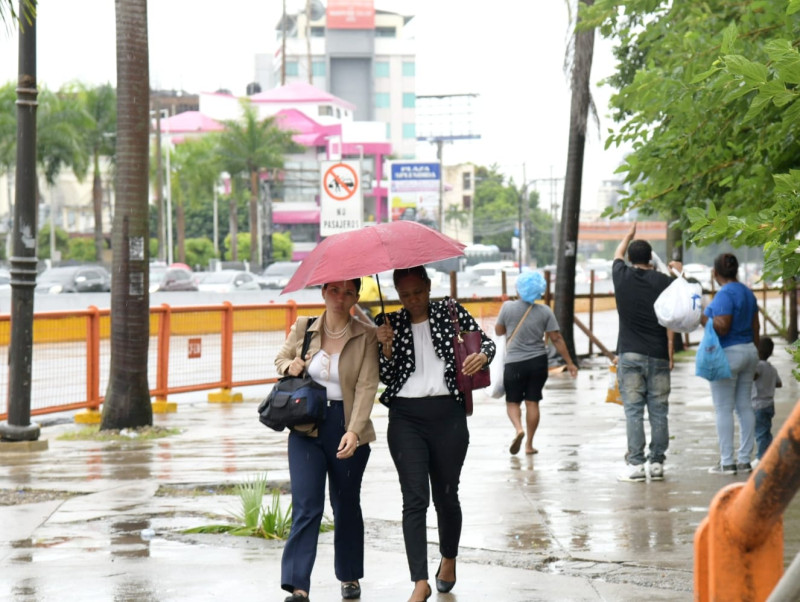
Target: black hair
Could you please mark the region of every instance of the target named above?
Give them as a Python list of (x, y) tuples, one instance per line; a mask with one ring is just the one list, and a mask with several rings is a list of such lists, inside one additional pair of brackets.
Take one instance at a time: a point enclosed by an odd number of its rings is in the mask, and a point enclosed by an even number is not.
[(774, 348), (774, 342), (770, 337), (764, 336), (759, 339), (758, 351), (759, 359), (765, 361), (772, 355)]
[(729, 280), (737, 280), (739, 263), (735, 255), (728, 253), (722, 253), (715, 258), (714, 263), (714, 269), (717, 275)]
[[(347, 280), (352, 283), (353, 283), (354, 286), (357, 294), (360, 293), (361, 286), (362, 280), (361, 278), (355, 278)], [(325, 289), (328, 285), (330, 283), (325, 283), (322, 288)]]
[(628, 255), (629, 259), (632, 264), (648, 264), (652, 258), (652, 247), (647, 241), (641, 240), (633, 240), (628, 247)]
[(429, 284), (431, 282), (427, 272), (424, 266), (413, 266), (415, 267), (407, 268), (395, 269), (393, 273), (393, 281), (396, 287), (403, 278), (409, 276), (414, 276), (418, 277)]

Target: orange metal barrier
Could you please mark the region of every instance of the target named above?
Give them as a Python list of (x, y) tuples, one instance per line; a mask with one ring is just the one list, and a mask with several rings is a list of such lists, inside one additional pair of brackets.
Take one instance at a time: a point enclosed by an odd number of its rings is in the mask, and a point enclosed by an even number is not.
[(759, 602), (767, 599), (779, 581), (783, 572), (783, 513), (800, 486), (800, 402), (798, 402), (755, 470), (745, 483), (736, 483), (725, 487), (713, 499), (707, 517), (702, 521), (695, 534), (694, 549), (695, 601), (700, 602), (733, 600)]
[[(150, 344), (148, 348), (148, 381), (151, 385), (154, 412), (174, 411), (177, 407), (167, 399), (169, 395), (205, 390), (217, 390), (209, 394), (209, 402), (225, 402), (242, 400), (241, 393), (233, 393), (233, 388), (273, 383), (278, 377), (272, 361), (298, 315), (318, 315), (324, 307), (321, 303), (297, 305), (293, 300), (283, 304), (233, 305), (227, 302), (219, 305), (174, 307), (164, 304), (150, 309)], [(93, 422), (99, 420), (99, 411), (108, 383), (110, 356), (110, 310), (91, 307), (82, 311), (38, 312), (34, 317), (32, 361), (32, 386), (31, 415), (37, 415), (86, 408), (90, 416), (79, 417), (80, 421)], [(490, 298), (461, 298), (461, 302), (491, 336), (494, 331), (494, 322), (506, 295)], [(594, 311), (614, 310), (614, 295), (578, 295), (574, 309), (579, 313), (589, 312), (589, 324), (594, 326)], [(10, 315), (0, 315), (0, 365), (8, 365)], [(394, 311), (400, 307), (398, 301), (385, 301), (385, 311)], [(589, 356), (592, 352), (592, 344), (602, 346), (599, 340), (589, 331)], [(0, 371), (0, 391), (6, 389), (7, 372)], [(0, 420), (7, 419), (6, 406), (0, 406)], [(376, 302), (367, 305), (378, 307)]]

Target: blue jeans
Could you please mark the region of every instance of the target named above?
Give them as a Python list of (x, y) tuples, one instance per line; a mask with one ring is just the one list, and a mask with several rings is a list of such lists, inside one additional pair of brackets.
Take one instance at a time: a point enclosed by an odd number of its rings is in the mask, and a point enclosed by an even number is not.
[(341, 401), (331, 401), (327, 411), (327, 415), (319, 430), (318, 437), (311, 437), (292, 431), (288, 438), (288, 455), (292, 500), (292, 524), (289, 537), (284, 547), (281, 566), (281, 588), (291, 593), (295, 588), (309, 592), (312, 569), (315, 562), (319, 532), (325, 504), (325, 486), (328, 479), (328, 491), (334, 518), (334, 569), (338, 581), (356, 581), (364, 576), (364, 528), (360, 500), (362, 479), (370, 454), (370, 445), (360, 445), (349, 459), (338, 459), (336, 455), (338, 446), (345, 431), (344, 409)]
[[(669, 440), (668, 415), (668, 399), (670, 391), (670, 373), (668, 360), (635, 353), (628, 352), (620, 354), (618, 362), (618, 378), (626, 419), (627, 443), (628, 447), (627, 460), (630, 465), (640, 465), (646, 461), (663, 463)], [(644, 427), (644, 412), (646, 406), (649, 420), (651, 438), (649, 457), (645, 457), (644, 450), (646, 441)]]
[(775, 410), (774, 405), (765, 408), (754, 410), (755, 416), (755, 436), (757, 447), (757, 457), (760, 461), (773, 439), (771, 431), (772, 425), (772, 420), (775, 414)]
[[(749, 463), (754, 444), (755, 416), (751, 403), (751, 395), (755, 371), (758, 361), (757, 349), (753, 343), (745, 343), (724, 348), (733, 377), (710, 382), (712, 398), (715, 411), (720, 453), (720, 462), (724, 466), (740, 463)], [(734, 457), (733, 441), (734, 437), (734, 410), (739, 419), (740, 443), (736, 457)]]

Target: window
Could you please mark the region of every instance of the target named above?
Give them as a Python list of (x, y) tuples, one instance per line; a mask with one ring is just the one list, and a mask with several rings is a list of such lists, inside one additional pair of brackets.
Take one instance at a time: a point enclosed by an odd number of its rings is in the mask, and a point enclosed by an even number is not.
[(389, 93), (379, 92), (375, 94), (375, 108), (390, 108), (390, 97)]
[(415, 108), (416, 97), (415, 93), (403, 93), (403, 108)]
[(326, 74), (326, 65), (325, 61), (312, 61), (312, 76), (319, 76), (324, 77)]
[(382, 38), (395, 38), (397, 34), (396, 33), (396, 27), (388, 27), (384, 26), (382, 27), (375, 27), (375, 37)]
[(391, 127), (390, 123), (386, 123), (386, 139), (389, 140), (391, 139)]
[(404, 123), (402, 131), (404, 139), (416, 139), (416, 129), (414, 123)]
[(297, 61), (286, 61), (286, 76), (297, 76), (299, 72), (298, 65)]
[(333, 110), (332, 106), (328, 105), (320, 105), (318, 108), (318, 115), (323, 116), (332, 116), (333, 114)]
[(405, 77), (415, 77), (415, 62), (403, 62), (402, 67), (402, 75)]
[(464, 172), (462, 175), (462, 186), (464, 190), (472, 190), (472, 177), (471, 179), (472, 173), (470, 172)]
[(390, 66), (388, 61), (375, 61), (374, 65), (375, 69), (375, 78), (385, 78), (390, 77)]
[(312, 26), (310, 30), (310, 34), (312, 38), (316, 38), (325, 37), (325, 27), (316, 26)]
[(463, 208), (466, 210), (470, 210), (471, 206), (472, 197), (469, 195), (463, 195), (462, 200)]

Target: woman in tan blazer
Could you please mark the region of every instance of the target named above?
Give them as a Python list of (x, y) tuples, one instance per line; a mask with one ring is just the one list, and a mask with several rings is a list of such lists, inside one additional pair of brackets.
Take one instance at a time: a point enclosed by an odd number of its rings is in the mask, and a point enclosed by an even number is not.
[[(375, 440), (375, 432), (370, 418), (378, 385), (378, 360), (375, 328), (352, 318), (351, 310), (359, 299), (360, 279), (323, 284), (322, 293), (326, 309), (318, 319), (299, 317), (274, 362), (280, 374), (298, 376), (306, 369), (312, 378), (327, 389), (328, 406), (325, 419), (319, 428), (297, 426), (289, 435), (288, 450), (293, 510), (291, 531), (283, 552), (281, 581), (283, 589), (291, 593), (285, 602), (307, 602), (320, 525), (323, 513), (326, 476), (330, 480), (329, 492), (334, 518), (335, 575), (341, 583), (341, 596), (346, 599), (360, 598), (359, 579), (363, 577), (364, 530), (360, 502), (361, 481), (370, 453), (369, 443)], [(306, 330), (312, 334), (306, 358), (300, 357)]]

